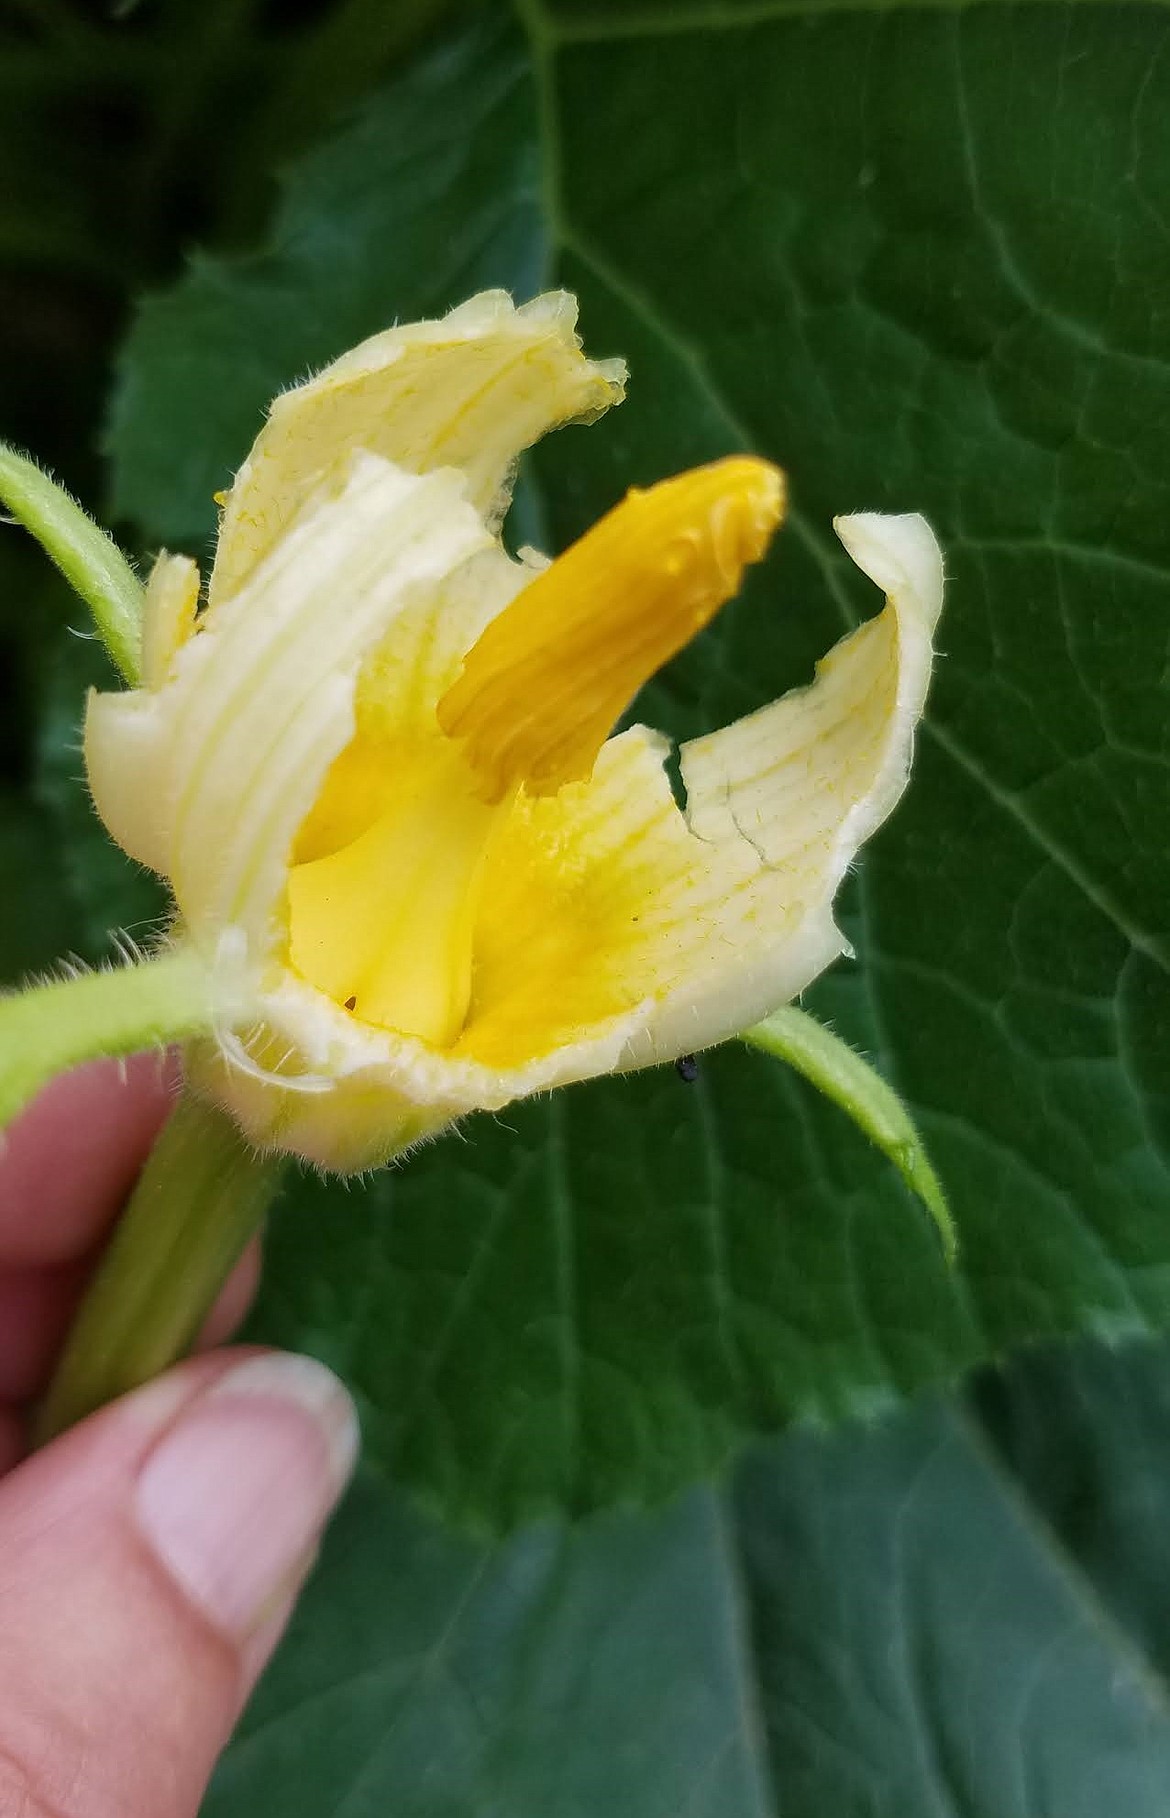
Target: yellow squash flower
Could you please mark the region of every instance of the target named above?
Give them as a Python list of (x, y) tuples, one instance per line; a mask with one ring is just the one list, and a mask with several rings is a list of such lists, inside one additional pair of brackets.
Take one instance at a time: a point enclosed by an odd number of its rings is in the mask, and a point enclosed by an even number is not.
[(943, 579), (938, 547), (922, 518), (861, 515), (836, 522), (844, 547), (887, 596), (886, 608), (827, 655), (813, 684), (681, 749), (686, 808), (677, 807), (663, 764), (668, 742), (640, 725), (609, 736), (641, 684), (708, 621), (763, 552), (784, 508), (782, 475), (763, 460), (735, 456), (631, 495), (555, 562), (507, 554), (499, 538), (517, 455), (551, 428), (596, 417), (623, 396), (624, 367), (582, 355), (571, 297), (552, 293), (520, 308), (492, 291), (445, 317), (380, 333), (277, 402), (227, 497), (204, 611), (194, 562), (162, 554), (147, 589), (142, 688), (91, 696), (85, 738), (90, 787), (104, 823), (126, 851), (170, 880), (178, 911), (174, 936), (206, 965), (223, 1026), (188, 1052), (195, 1084), (232, 1110), (254, 1140), (343, 1170), (370, 1166), (465, 1113), (603, 1072), (650, 1065), (725, 1039), (795, 996), (845, 949), (831, 903), (854, 854), (901, 796), (929, 677)]

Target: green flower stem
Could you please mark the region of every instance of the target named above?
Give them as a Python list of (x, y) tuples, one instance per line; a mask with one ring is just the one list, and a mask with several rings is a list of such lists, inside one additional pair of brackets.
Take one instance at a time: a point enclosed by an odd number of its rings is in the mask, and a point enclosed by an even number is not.
[(0, 442), (0, 501), (35, 537), (91, 611), (105, 646), (127, 682), (135, 687), (139, 680), (144, 587), (119, 548), (67, 493), (27, 457)]
[(0, 1130), (53, 1076), (91, 1057), (123, 1055), (181, 1039), (209, 1028), (217, 1013), (206, 969), (189, 951), (177, 948), (136, 964), (82, 973), (0, 997)]
[(36, 1422), (35, 1437), (42, 1444), (103, 1404), (151, 1379), (187, 1352), (236, 1261), (261, 1221), (279, 1182), (280, 1161), (257, 1158), (225, 1114), (189, 1095), (179, 1101), (152, 1152), (79, 1312)]
[(920, 1197), (935, 1221), (949, 1262), (954, 1260), (957, 1249), (956, 1231), (946, 1197), (908, 1110), (887, 1082), (855, 1051), (823, 1025), (793, 1005), (785, 1006), (756, 1026), (742, 1032), (741, 1039), (792, 1066), (849, 1114), (876, 1146), (895, 1164), (908, 1186)]

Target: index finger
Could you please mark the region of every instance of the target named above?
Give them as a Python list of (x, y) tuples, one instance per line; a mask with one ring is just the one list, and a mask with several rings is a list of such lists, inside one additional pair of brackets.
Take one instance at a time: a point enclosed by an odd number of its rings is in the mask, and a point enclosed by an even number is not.
[(98, 1243), (122, 1205), (173, 1102), (173, 1065), (168, 1057), (152, 1052), (123, 1061), (90, 1062), (54, 1080), (0, 1136), (0, 1267), (35, 1267), (72, 1261), (85, 1255)]

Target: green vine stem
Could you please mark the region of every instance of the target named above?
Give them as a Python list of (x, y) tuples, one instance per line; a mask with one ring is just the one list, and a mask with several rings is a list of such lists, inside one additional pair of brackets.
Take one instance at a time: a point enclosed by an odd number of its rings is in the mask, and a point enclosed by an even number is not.
[(38, 541), (91, 611), (104, 644), (127, 682), (134, 687), (139, 679), (144, 586), (115, 542), (30, 458), (0, 442), (0, 500)]
[(205, 966), (189, 951), (176, 948), (135, 964), (74, 974), (0, 997), (0, 1130), (58, 1073), (96, 1056), (119, 1056), (180, 1040), (211, 1027), (217, 1011)]
[(151, 1154), (80, 1309), (35, 1424), (35, 1440), (42, 1444), (107, 1402), (147, 1381), (186, 1354), (237, 1259), (259, 1226), (279, 1182), (280, 1162), (257, 1157), (224, 1113), (188, 1094), (179, 1100)]
[(849, 1114), (874, 1144), (895, 1164), (909, 1188), (918, 1195), (934, 1219), (948, 1261), (954, 1261), (957, 1250), (957, 1235), (945, 1193), (905, 1104), (887, 1082), (853, 1049), (807, 1013), (790, 1004), (740, 1035), (746, 1043), (788, 1063)]

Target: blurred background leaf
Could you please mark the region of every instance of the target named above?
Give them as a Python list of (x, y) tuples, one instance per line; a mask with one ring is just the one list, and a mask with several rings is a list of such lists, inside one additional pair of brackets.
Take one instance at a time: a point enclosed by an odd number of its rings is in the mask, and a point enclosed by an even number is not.
[[(849, 887), (846, 916), (861, 958), (820, 985), (811, 1006), (872, 1055), (911, 1100), (962, 1222), (963, 1271), (949, 1278), (918, 1209), (839, 1115), (762, 1058), (723, 1051), (688, 1089), (668, 1072), (584, 1089), (477, 1124), (360, 1191), (295, 1183), (274, 1229), (257, 1333), (327, 1357), (360, 1394), (369, 1459), (296, 1626), (212, 1789), (210, 1812), (553, 1818), (770, 1815), (1151, 1818), (1170, 1807), (1164, 1550), (1170, 1364), (1161, 1347), (1034, 1354), (955, 1401), (890, 1412), (909, 1390), (1030, 1339), (1089, 1328), (1115, 1340), (1165, 1327), (1170, 1287), (1166, 792), (1168, 289), (1165, 12), (1081, 6), (859, 11), (583, 1), (536, 9), (146, 0), (132, 10), (13, 0), (0, 22), (0, 293), (7, 313), (0, 433), (29, 445), (100, 511), (97, 425), (131, 300), (148, 291), (120, 364), (110, 432), (116, 519), (143, 555), (163, 541), (206, 555), (213, 491), (231, 476), (273, 391), (390, 320), (440, 310), (483, 284), (578, 289), (587, 347), (631, 358), (630, 401), (601, 426), (558, 436), (525, 473), (515, 537), (559, 548), (627, 486), (747, 443), (789, 467), (797, 509), (770, 565), (645, 699), (645, 716), (687, 737), (797, 682), (846, 623), (874, 609), (826, 534), (834, 510), (925, 508), (946, 543), (952, 582), (938, 682), (910, 796)], [(76, 746), (82, 688), (108, 680), (76, 613), (14, 530), (0, 534), (0, 631), (9, 704), (0, 735), (0, 851), (17, 886), (0, 909), (0, 957), (8, 977), (153, 923), (158, 891), (108, 849), (85, 804)], [(718, 1483), (709, 1473), (749, 1433), (850, 1412), (883, 1420), (767, 1442)], [(270, 230), (275, 171), (293, 157)]]

